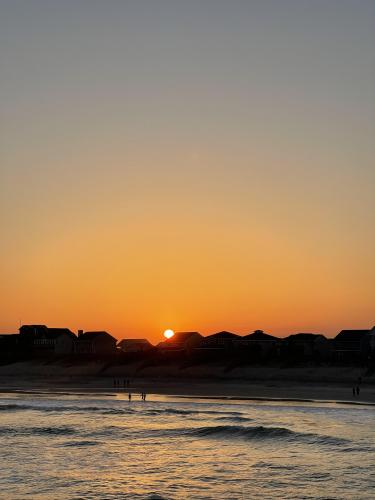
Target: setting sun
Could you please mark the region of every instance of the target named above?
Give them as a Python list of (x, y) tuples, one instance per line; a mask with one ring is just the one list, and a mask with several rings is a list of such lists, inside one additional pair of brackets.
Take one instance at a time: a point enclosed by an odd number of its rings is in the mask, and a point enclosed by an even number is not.
[(170, 329), (168, 329), (164, 331), (164, 337), (168, 339), (172, 338), (174, 335), (174, 331)]

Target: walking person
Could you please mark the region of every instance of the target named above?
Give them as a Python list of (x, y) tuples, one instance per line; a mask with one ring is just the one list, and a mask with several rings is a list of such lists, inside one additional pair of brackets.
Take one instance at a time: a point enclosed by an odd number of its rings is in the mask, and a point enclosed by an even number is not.
[(131, 392), (130, 394), (129, 392), (128, 397), (129, 402), (130, 402), (132, 397)]

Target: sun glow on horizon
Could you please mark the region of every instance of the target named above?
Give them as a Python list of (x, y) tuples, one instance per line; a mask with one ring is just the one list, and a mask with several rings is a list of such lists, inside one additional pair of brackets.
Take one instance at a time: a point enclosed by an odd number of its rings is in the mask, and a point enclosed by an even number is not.
[(174, 335), (174, 331), (170, 329), (168, 329), (164, 331), (164, 337), (167, 339), (169, 339), (173, 337)]
[(374, 323), (375, 187), (375, 92), (374, 37), (375, 1), (296, 2), (292, 0), (261, 2), (157, 2), (153, 12), (147, 2), (91, 2), (90, 11), (84, 2), (58, 2), (58, 8), (45, 8), (50, 2), (2, 2), (0, 57), (8, 67), (0, 76), (0, 83), (8, 90), (0, 94), (1, 128), (0, 197), (1, 244), (0, 249), (0, 333), (17, 333), (18, 322), (92, 331), (106, 330), (117, 339), (133, 337), (170, 347), (180, 341), (180, 332), (197, 331), (205, 335), (225, 329), (244, 335), (258, 328), (281, 338), (297, 332), (318, 332), (334, 338), (341, 329), (367, 329)]

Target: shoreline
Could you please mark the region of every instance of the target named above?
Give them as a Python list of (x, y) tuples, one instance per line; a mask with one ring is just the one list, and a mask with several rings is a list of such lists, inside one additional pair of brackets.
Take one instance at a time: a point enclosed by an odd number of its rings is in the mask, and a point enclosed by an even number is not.
[(353, 397), (351, 385), (347, 383), (282, 381), (210, 380), (187, 380), (132, 378), (129, 386), (113, 386), (113, 377), (87, 377), (83, 380), (79, 377), (38, 377), (28, 378), (11, 376), (11, 377), (0, 376), (0, 393), (33, 395), (31, 394), (82, 395), (120, 396), (128, 393), (137, 394), (143, 392), (156, 395), (186, 399), (219, 400), (231, 402), (238, 401), (321, 403), (331, 403), (353, 405), (375, 405), (375, 384), (363, 382), (360, 386), (360, 394)]
[[(151, 393), (147, 396), (166, 396), (172, 398), (191, 400), (217, 401), (232, 402), (246, 402), (297, 403), (309, 403), (328, 404), (341, 405), (364, 406), (375, 406), (375, 401), (357, 400), (314, 399), (292, 398), (264, 397), (250, 397), (228, 396), (193, 395), (169, 394)], [(119, 393), (114, 391), (114, 392), (110, 394), (99, 391), (87, 392), (64, 391), (50, 390), (23, 390), (6, 388), (2, 389), (0, 387), (0, 395), (7, 394), (43, 395), (70, 395), (78, 396), (97, 395), (111, 397), (118, 395)], [(148, 399), (148, 401), (152, 401), (152, 399)]]

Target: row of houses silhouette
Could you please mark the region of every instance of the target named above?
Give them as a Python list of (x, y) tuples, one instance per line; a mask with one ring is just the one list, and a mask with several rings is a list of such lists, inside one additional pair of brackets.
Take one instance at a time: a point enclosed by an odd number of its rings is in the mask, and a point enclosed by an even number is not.
[(306, 360), (349, 362), (365, 362), (375, 359), (375, 328), (358, 330), (342, 330), (334, 339), (328, 339), (323, 334), (305, 333), (298, 333), (281, 338), (270, 335), (260, 330), (242, 336), (228, 331), (223, 331), (203, 337), (199, 332), (178, 332), (172, 337), (154, 346), (147, 339), (125, 338), (119, 342), (106, 331), (87, 331), (79, 330), (77, 335), (67, 328), (50, 328), (44, 325), (22, 325), (18, 334), (0, 334), (0, 358), (7, 359), (70, 356), (107, 357), (145, 354), (150, 355), (160, 355), (166, 358), (181, 355), (197, 356), (206, 359), (219, 358), (224, 356), (241, 355), (255, 361), (280, 358), (290, 358)]

